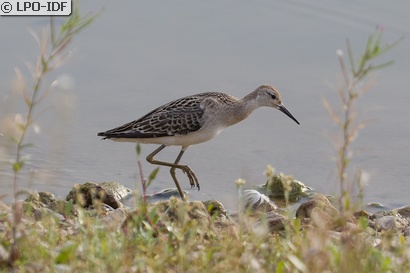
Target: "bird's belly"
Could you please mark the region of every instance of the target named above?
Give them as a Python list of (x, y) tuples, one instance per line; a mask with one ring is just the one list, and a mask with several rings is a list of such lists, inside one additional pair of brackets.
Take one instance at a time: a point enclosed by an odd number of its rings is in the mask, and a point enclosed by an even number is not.
[(169, 136), (153, 138), (111, 138), (110, 140), (121, 142), (132, 142), (144, 144), (163, 144), (167, 146), (188, 146), (205, 142), (210, 140), (220, 133), (224, 128), (215, 128), (209, 129), (203, 128), (187, 135), (181, 135)]

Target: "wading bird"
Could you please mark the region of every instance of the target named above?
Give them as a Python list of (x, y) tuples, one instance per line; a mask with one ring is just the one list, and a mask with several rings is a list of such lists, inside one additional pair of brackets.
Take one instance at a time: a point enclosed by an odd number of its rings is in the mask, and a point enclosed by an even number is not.
[[(175, 100), (157, 108), (140, 118), (116, 128), (103, 132), (97, 134), (105, 139), (110, 139), (115, 141), (132, 142), (147, 144), (160, 144), (161, 146), (148, 155), (146, 160), (153, 164), (170, 167), (170, 172), (180, 195), (183, 200), (185, 198), (177, 179), (175, 170), (180, 169), (185, 173), (189, 179), (191, 187), (195, 186), (200, 189), (199, 183), (195, 174), (188, 165), (180, 165), (179, 163), (185, 151), (190, 145), (197, 144), (210, 140), (220, 133), (226, 128), (235, 124), (245, 119), (256, 109), (263, 106), (272, 107), (278, 109), (299, 124), (299, 123), (285, 107), (282, 102), (281, 96), (277, 90), (271, 86), (265, 85), (261, 85), (255, 90), (241, 99), (239, 99), (227, 94), (215, 92), (210, 92), (193, 95), (185, 97)], [(174, 145), (182, 147), (174, 163), (155, 160), (154, 157), (162, 150), (166, 147)]]

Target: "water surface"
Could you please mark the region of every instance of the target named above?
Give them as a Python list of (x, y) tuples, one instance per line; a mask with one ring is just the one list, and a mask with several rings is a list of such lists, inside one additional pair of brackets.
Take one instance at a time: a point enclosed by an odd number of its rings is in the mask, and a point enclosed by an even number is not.
[[(349, 37), (356, 52), (362, 50), (369, 34), (380, 24), (385, 28), (385, 41), (392, 41), (404, 35), (405, 40), (380, 61), (395, 59), (395, 64), (379, 73), (374, 87), (358, 104), (359, 114), (369, 122), (353, 146), (362, 152), (355, 157), (353, 170), (363, 169), (370, 175), (366, 187), (365, 202), (378, 201), (391, 208), (410, 203), (407, 194), (409, 177), (410, 141), (406, 138), (410, 134), (409, 109), (410, 95), (409, 17), (410, 3), (406, 1), (389, 2), (380, 0), (352, 1), (227, 1), (223, 2), (159, 1), (133, 1), (123, 2), (90, 0), (81, 2), (82, 12), (103, 10), (98, 19), (87, 29), (75, 38), (69, 62), (49, 76), (48, 84), (61, 76), (73, 78), (76, 85), (70, 90), (56, 90), (45, 104), (52, 107), (37, 120), (42, 130), (40, 135), (31, 135), (30, 140), (38, 146), (29, 150), (31, 160), (28, 167), (34, 174), (30, 187), (39, 190), (49, 190), (64, 197), (73, 184), (88, 181), (117, 181), (132, 188), (138, 175), (134, 145), (100, 140), (95, 134), (140, 117), (154, 108), (176, 98), (200, 92), (219, 91), (242, 97), (261, 84), (273, 84), (282, 94), (285, 105), (300, 122), (300, 126), (278, 111), (266, 108), (259, 109), (243, 122), (226, 130), (213, 141), (190, 147), (181, 162), (189, 164), (196, 173), (201, 183), (201, 191), (191, 190), (186, 176), (179, 172), (180, 182), (193, 199), (219, 199), (229, 208), (235, 208), (236, 194), (235, 179), (242, 177), (251, 185), (261, 184), (265, 180), (263, 172), (267, 164), (271, 164), (280, 172), (291, 174), (320, 192), (334, 194), (338, 192), (332, 138), (335, 128), (322, 105), (322, 98), (326, 98), (337, 106), (338, 100), (334, 87), (340, 74), (335, 50), (345, 48), (345, 39)], [(34, 61), (39, 50), (27, 29), (38, 31), (49, 23), (47, 17), (0, 17), (1, 51), (0, 82), (1, 116), (20, 111), (21, 105), (9, 94), (15, 66), (24, 69), (25, 61)], [(150, 188), (151, 192), (174, 186), (167, 168), (161, 168), (159, 175)], [(11, 177), (3, 164), (0, 183), (5, 192), (10, 192)], [(159, 158), (173, 162), (180, 149), (174, 146), (163, 152)], [(143, 158), (155, 149), (156, 145), (142, 145)], [(144, 171), (146, 176), (155, 167), (143, 161)], [(3, 152), (3, 160), (12, 157)], [(21, 183), (27, 186), (25, 174)]]

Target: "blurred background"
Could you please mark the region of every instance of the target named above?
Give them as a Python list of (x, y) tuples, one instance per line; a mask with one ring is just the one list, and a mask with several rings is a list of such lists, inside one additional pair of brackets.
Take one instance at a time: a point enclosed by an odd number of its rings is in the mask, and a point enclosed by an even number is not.
[[(281, 93), (285, 105), (300, 122), (300, 126), (278, 111), (268, 108), (259, 109), (243, 122), (227, 129), (212, 141), (189, 147), (182, 161), (194, 170), (201, 183), (201, 192), (190, 188), (186, 175), (178, 173), (180, 183), (194, 200), (218, 199), (229, 208), (235, 208), (237, 193), (235, 182), (236, 178), (244, 178), (249, 186), (263, 184), (266, 180), (263, 173), (267, 164), (273, 165), (277, 171), (292, 175), (319, 192), (336, 195), (339, 189), (336, 178), (335, 150), (332, 143), (336, 129), (322, 104), (323, 97), (337, 108), (340, 104), (336, 89), (341, 76), (336, 50), (346, 48), (346, 38), (350, 39), (355, 53), (363, 52), (368, 36), (380, 24), (385, 30), (383, 41), (390, 42), (404, 36), (402, 42), (377, 63), (394, 59), (395, 64), (377, 73), (374, 87), (359, 100), (357, 116), (367, 122), (352, 147), (357, 151), (351, 166), (352, 173), (361, 168), (366, 172), (365, 202), (379, 202), (390, 208), (409, 204), (407, 193), (410, 174), (409, 108), (410, 92), (409, 16), (410, 2), (404, 0), (392, 2), (378, 0), (352, 1), (319, 0), (315, 1), (125, 1), (90, 0), (79, 2), (82, 14), (101, 11), (100, 16), (73, 40), (67, 62), (47, 77), (45, 86), (54, 83), (53, 91), (40, 108), (44, 110), (36, 121), (40, 130), (30, 133), (28, 140), (36, 146), (27, 150), (31, 157), (20, 180), (20, 186), (42, 191), (50, 191), (64, 198), (74, 183), (116, 181), (131, 188), (140, 187), (134, 144), (101, 141), (97, 134), (138, 118), (153, 109), (174, 99), (201, 92), (218, 91), (241, 97), (263, 84), (274, 85)], [(40, 32), (50, 24), (48, 17), (0, 17), (0, 106), (1, 134), (24, 108), (22, 97), (12, 92), (16, 67), (20, 68), (30, 87), (31, 76), (26, 67), (27, 62), (34, 62), (39, 54), (39, 48), (30, 32)], [(13, 150), (3, 137), (0, 143), (0, 185), (4, 195), (12, 192), (12, 172), (7, 160), (14, 158)], [(167, 168), (162, 167), (149, 192), (175, 186)], [(179, 147), (170, 147), (160, 154), (159, 159), (174, 161), (179, 151)], [(155, 149), (156, 145), (142, 145), (143, 158)], [(155, 167), (144, 161), (143, 166), (146, 177)], [(56, 22), (61, 23), (64, 19), (56, 17)]]

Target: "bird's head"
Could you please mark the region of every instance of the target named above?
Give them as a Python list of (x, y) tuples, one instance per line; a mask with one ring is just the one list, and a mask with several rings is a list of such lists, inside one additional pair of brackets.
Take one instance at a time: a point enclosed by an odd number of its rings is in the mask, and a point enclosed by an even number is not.
[(275, 108), (279, 110), (285, 114), (293, 120), (298, 124), (300, 124), (296, 119), (286, 108), (283, 104), (282, 102), (280, 93), (273, 87), (268, 85), (261, 85), (254, 91), (261, 106), (266, 106)]

